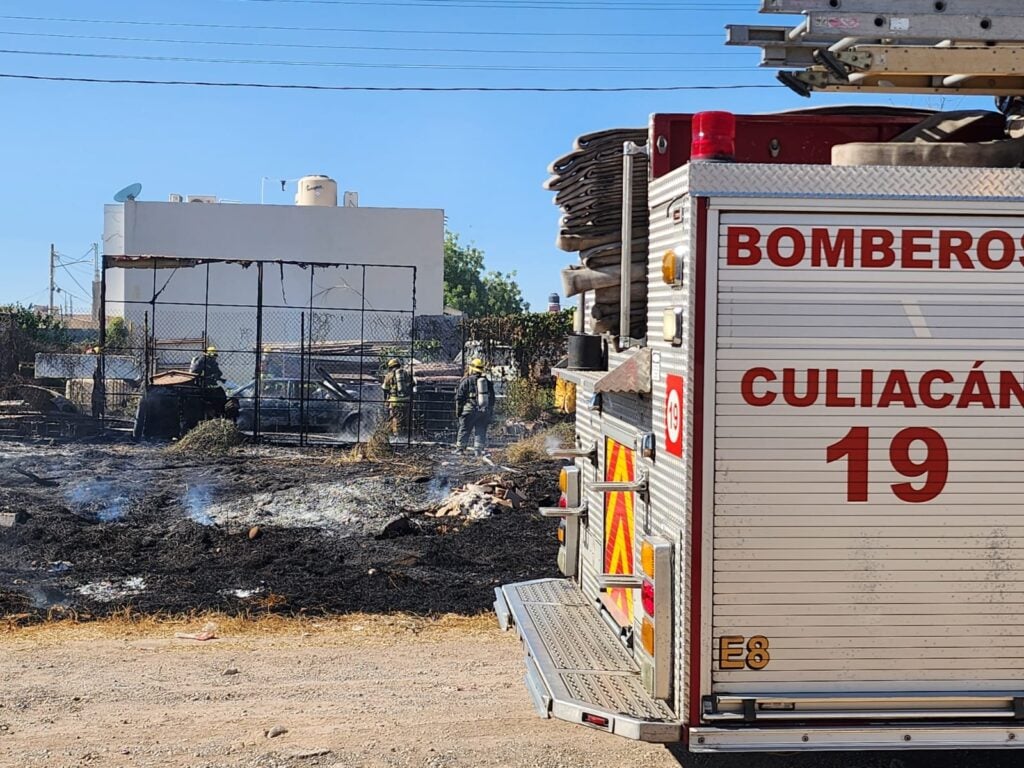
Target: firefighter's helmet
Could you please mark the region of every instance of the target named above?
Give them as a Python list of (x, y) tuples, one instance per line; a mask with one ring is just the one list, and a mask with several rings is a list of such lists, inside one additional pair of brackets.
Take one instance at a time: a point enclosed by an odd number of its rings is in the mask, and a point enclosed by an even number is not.
[(395, 358), (390, 358), (387, 363), (387, 369), (396, 369), (401, 367), (401, 363), (399, 359)]
[(218, 353), (217, 348), (211, 345), (206, 348), (206, 355), (213, 357), (217, 357)]
[(474, 358), (470, 363), (468, 368), (472, 371), (482, 373), (486, 370), (486, 363), (483, 359), (479, 358)]

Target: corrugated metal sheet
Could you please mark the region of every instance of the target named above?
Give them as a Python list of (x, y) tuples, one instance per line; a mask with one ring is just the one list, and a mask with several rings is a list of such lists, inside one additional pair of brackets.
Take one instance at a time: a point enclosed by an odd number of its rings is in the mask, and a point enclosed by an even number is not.
[[(1024, 325), (1024, 230), (1018, 218), (992, 216), (993, 204), (931, 203), (926, 215), (881, 200), (853, 211), (837, 202), (796, 213), (754, 209), (722, 214), (718, 255), (714, 539), (714, 636), (765, 637), (770, 641), (770, 662), (762, 668), (724, 669), (716, 649), (713, 678), (715, 693), (858, 693), (877, 696), (943, 691), (1016, 690), (1024, 681), (1024, 524), (1019, 512), (1024, 464), (1015, 450), (1024, 442), (1024, 410), (1014, 393), (1024, 377), (1024, 350), (1019, 341)], [(867, 192), (873, 177), (877, 195), (912, 193), (938, 196), (962, 183), (964, 195), (1024, 194), (1021, 171), (873, 169), (828, 169), (838, 192)], [(948, 248), (946, 269), (939, 254), (943, 230), (978, 242), (986, 232), (1006, 233), (991, 240), (985, 258), (1005, 268), (985, 268), (975, 248), (970, 267)], [(758, 233), (766, 249), (760, 264), (726, 264), (727, 227)], [(811, 265), (811, 245), (797, 264), (801, 237), (811, 243), (813, 229), (834, 245), (840, 228), (853, 230), (834, 267)], [(862, 255), (890, 247), (901, 252), (892, 268), (863, 268)], [(797, 189), (823, 188), (827, 173), (791, 183)], [(775, 251), (786, 267), (768, 261), (768, 237), (781, 231)], [(751, 188), (768, 188), (764, 175), (744, 181)], [(870, 231), (894, 233), (893, 242), (874, 240)], [(776, 189), (785, 190), (789, 177), (779, 177)]]
[[(686, 689), (689, 649), (685, 640), (689, 632), (689, 580), (686, 566), (692, 485), (687, 465), (692, 452), (693, 396), (691, 387), (684, 387), (683, 449), (681, 458), (670, 454), (665, 448), (666, 376), (671, 373), (681, 376), (688, 383), (692, 375), (693, 328), (695, 261), (692, 241), (695, 205), (685, 194), (687, 178), (685, 169), (670, 174), (652, 184), (650, 237), (648, 343), (653, 355), (649, 429), (655, 433), (657, 444), (656, 460), (648, 462), (651, 511), (645, 527), (638, 527), (638, 534), (651, 533), (665, 538), (674, 545), (674, 564), (679, 576), (675, 585), (674, 614), (675, 710), (685, 721), (689, 716)], [(683, 344), (677, 347), (663, 340), (663, 311), (676, 307), (684, 309), (685, 326)], [(663, 254), (673, 248), (684, 261), (684, 279), (682, 288), (670, 287), (663, 282), (661, 272)]]
[(646, 348), (637, 351), (623, 364), (609, 372), (596, 383), (595, 388), (596, 393), (607, 394), (650, 395), (651, 390), (651, 351)]

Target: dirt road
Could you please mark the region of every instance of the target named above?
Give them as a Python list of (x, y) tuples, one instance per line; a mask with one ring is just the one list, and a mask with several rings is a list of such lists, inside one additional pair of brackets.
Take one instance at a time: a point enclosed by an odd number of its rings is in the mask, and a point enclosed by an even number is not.
[[(663, 751), (536, 719), (521, 683), (521, 659), (517, 640), (490, 627), (489, 620), (463, 620), (419, 630), (420, 622), (400, 620), (389, 628), (382, 619), (333, 622), (327, 629), (260, 636), (259, 632), (202, 643), (172, 639), (183, 627), (162, 627), (154, 633), (115, 639), (92, 627), (40, 634), (20, 632), (0, 639), (0, 765), (18, 767), (97, 766), (429, 766), (433, 768), (481, 766), (621, 766), (637, 763), (652, 768), (677, 764)], [(264, 734), (279, 725), (288, 732), (271, 739)]]
[[(279, 621), (247, 628), (237, 621), (221, 627), (223, 638), (203, 643), (173, 638), (176, 633), (202, 626), (145, 624), (141, 629), (99, 624), (19, 630), (0, 636), (0, 764), (5, 768), (59, 768), (63, 766), (157, 766), (285, 768), (312, 766), (343, 768), (486, 768), (504, 766), (539, 768), (666, 768), (681, 764), (664, 748), (636, 744), (568, 724), (536, 719), (522, 684), (521, 650), (515, 638), (495, 630), (489, 618), (451, 619), (437, 623), (401, 618), (353, 617), (322, 624)], [(1019, 764), (1017, 755), (914, 754), (865, 754), (799, 758), (774, 756), (684, 759), (687, 766), (780, 768), (787, 767), (901, 768), (1004, 767)], [(265, 734), (278, 727), (287, 731), (271, 739)]]

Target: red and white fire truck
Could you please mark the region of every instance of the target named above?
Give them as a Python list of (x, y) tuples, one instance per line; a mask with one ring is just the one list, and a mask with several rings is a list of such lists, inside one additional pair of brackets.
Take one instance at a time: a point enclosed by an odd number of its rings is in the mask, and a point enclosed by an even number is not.
[[(620, 333), (604, 335), (605, 359), (597, 366), (574, 360), (559, 375), (577, 386), (577, 441), (561, 474), (562, 504), (543, 513), (559, 519), (561, 578), (506, 585), (495, 591), (499, 622), (518, 633), (525, 646), (528, 690), (540, 714), (649, 742), (684, 742), (695, 752), (1024, 747), (1024, 173), (1019, 163), (990, 168), (986, 145), (964, 140), (937, 153), (929, 138), (904, 139), (920, 115), (862, 108), (759, 116), (654, 115), (645, 150), (626, 150), (621, 276), (630, 275), (632, 162), (649, 164), (645, 337), (630, 337), (630, 290), (622, 290)], [(764, 0), (764, 11), (804, 13), (798, 27), (732, 28), (729, 39), (761, 46), (770, 65), (797, 67), (782, 78), (797, 89), (1020, 95), (1024, 8), (995, 0), (989, 17), (945, 3), (862, 0)], [(889, 156), (886, 144), (903, 134), (902, 160), (832, 164), (857, 144), (871, 157)]]

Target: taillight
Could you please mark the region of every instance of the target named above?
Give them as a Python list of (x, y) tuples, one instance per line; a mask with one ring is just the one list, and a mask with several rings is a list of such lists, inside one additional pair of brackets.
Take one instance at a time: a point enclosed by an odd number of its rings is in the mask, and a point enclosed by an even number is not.
[(563, 495), (567, 492), (568, 484), (568, 473), (566, 469), (562, 469), (559, 475), (559, 480), (558, 482), (560, 491)]
[(653, 545), (647, 541), (643, 541), (641, 549), (641, 565), (644, 575), (653, 579), (655, 575), (655, 550)]
[(652, 582), (645, 580), (644, 579), (641, 590), (642, 604), (644, 612), (649, 616), (653, 617), (655, 610), (655, 588)]
[(557, 531), (557, 536), (559, 543), (564, 545), (566, 536), (566, 524), (564, 518), (559, 524)]
[(642, 608), (638, 630), (638, 654), (647, 689), (655, 698), (666, 699), (670, 696), (672, 687), (671, 640), (672, 613), (670, 602), (672, 595), (671, 545), (665, 540), (655, 537), (644, 537), (640, 543), (638, 570), (642, 576), (638, 589)]
[(653, 622), (649, 619), (645, 617), (642, 621), (641, 628), (641, 642), (644, 649), (647, 654), (653, 657), (655, 652), (655, 628)]
[(558, 507), (564, 509), (568, 507), (568, 502), (566, 497), (564, 493), (563, 493), (560, 498), (558, 503)]

